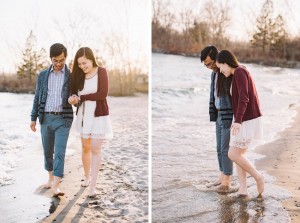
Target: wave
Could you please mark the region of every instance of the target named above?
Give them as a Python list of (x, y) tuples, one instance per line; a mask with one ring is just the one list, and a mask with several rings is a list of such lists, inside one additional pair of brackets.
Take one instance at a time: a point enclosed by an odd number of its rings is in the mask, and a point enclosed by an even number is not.
[(204, 93), (208, 93), (206, 92), (210, 90), (209, 89), (204, 87), (198, 87), (180, 88), (163, 88), (155, 87), (153, 88), (152, 89), (152, 93), (157, 94), (155, 93), (161, 94), (165, 94), (178, 97), (194, 95), (200, 95)]

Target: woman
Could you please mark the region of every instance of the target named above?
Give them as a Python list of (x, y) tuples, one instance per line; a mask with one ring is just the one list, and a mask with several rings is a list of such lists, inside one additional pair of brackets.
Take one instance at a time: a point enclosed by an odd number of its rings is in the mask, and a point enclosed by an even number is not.
[(248, 196), (246, 177), (246, 171), (255, 179), (259, 196), (264, 192), (264, 177), (255, 168), (244, 155), (251, 144), (262, 139), (262, 131), (261, 114), (257, 92), (254, 82), (248, 70), (244, 67), (239, 65), (237, 59), (231, 51), (223, 50), (219, 52), (217, 59), (217, 65), (222, 73), (227, 77), (233, 75), (231, 88), (232, 100), (232, 104), (234, 116), (234, 121), (231, 126), (230, 148), (228, 155), (231, 160), (237, 164), (237, 169), (238, 179), (240, 186), (238, 192), (238, 196)]
[(82, 186), (87, 188), (90, 184), (89, 197), (96, 197), (96, 183), (101, 163), (101, 149), (106, 141), (113, 138), (112, 129), (109, 114), (109, 110), (106, 98), (108, 94), (108, 78), (106, 69), (98, 66), (92, 50), (87, 47), (82, 47), (77, 52), (74, 59), (74, 63), (71, 75), (71, 90), (72, 96), (69, 97), (69, 103), (77, 106), (77, 110), (76, 112), (77, 118), (76, 122), (78, 130), (80, 134), (82, 145), (82, 160), (85, 177)]

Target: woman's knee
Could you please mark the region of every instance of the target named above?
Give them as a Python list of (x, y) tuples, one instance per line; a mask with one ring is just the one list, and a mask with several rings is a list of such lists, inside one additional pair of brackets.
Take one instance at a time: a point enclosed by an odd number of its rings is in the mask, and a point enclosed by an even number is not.
[(90, 153), (91, 143), (91, 141), (92, 140), (88, 139), (81, 138), (82, 146), (82, 153)]
[(230, 160), (234, 161), (238, 158), (239, 154), (237, 150), (237, 149), (234, 148), (230, 148), (228, 152), (228, 156)]
[(86, 145), (82, 145), (82, 153), (90, 153), (90, 149), (91, 151), (90, 146), (89, 144), (84, 144)]
[(96, 155), (101, 152), (102, 144), (102, 140), (100, 140), (94, 139), (96, 140), (92, 140), (91, 143), (91, 153), (94, 155)]
[(88, 148), (82, 148), (82, 153), (86, 154), (90, 153), (90, 149)]
[(92, 147), (91, 149), (91, 153), (94, 155), (98, 155), (101, 151), (101, 148), (97, 147)]

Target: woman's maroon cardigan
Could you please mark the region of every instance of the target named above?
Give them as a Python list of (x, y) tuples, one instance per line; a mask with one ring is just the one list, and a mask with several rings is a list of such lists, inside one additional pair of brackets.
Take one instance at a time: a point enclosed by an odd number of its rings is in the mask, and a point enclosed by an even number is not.
[(108, 92), (108, 77), (107, 72), (105, 68), (99, 67), (98, 70), (98, 85), (97, 92), (95, 93), (90, 94), (82, 95), (80, 97), (81, 102), (88, 101), (86, 100), (92, 101), (96, 101), (96, 105), (95, 114), (94, 112), (95, 117), (109, 115), (109, 109), (106, 98), (107, 98)]

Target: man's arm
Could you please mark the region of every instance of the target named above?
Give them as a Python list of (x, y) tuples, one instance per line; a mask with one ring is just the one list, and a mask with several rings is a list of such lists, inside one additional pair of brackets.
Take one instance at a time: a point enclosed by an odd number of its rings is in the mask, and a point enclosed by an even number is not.
[(40, 81), (41, 77), (41, 74), (39, 74), (36, 85), (36, 89), (34, 98), (33, 105), (31, 113), (31, 121), (30, 126), (31, 130), (35, 132), (36, 130), (35, 125), (36, 127), (36, 121), (38, 116), (39, 102), (40, 88), (41, 82), (40, 84), (41, 80)]

